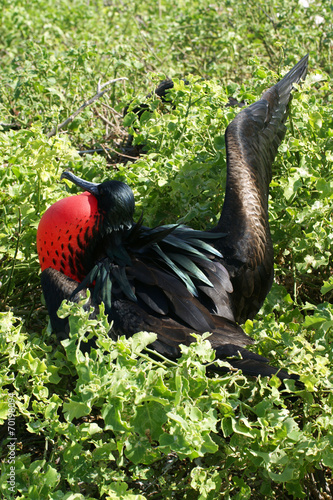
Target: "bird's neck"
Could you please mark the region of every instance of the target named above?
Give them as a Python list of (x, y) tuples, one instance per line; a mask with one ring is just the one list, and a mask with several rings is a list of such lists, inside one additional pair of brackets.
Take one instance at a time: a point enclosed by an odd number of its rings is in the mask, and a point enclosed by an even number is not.
[(101, 216), (98, 224), (94, 227), (93, 234), (84, 252), (79, 257), (81, 268), (81, 274), (87, 274), (98, 261), (107, 257), (117, 264), (125, 264), (128, 260), (127, 254), (124, 248), (123, 244), (130, 230), (122, 228), (120, 229), (116, 229), (112, 228), (107, 220), (102, 216)]

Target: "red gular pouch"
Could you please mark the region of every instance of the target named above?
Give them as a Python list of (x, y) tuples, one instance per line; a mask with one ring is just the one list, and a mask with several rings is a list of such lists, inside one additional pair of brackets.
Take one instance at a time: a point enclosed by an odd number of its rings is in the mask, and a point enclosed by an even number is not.
[(37, 250), (42, 271), (48, 268), (52, 268), (79, 282), (83, 279), (87, 272), (82, 265), (82, 258), (89, 242), (93, 240), (95, 233), (98, 228), (101, 215), (98, 209), (98, 203), (96, 197), (87, 191), (81, 194), (65, 198), (60, 200), (48, 208), (42, 217), (39, 224), (37, 232)]

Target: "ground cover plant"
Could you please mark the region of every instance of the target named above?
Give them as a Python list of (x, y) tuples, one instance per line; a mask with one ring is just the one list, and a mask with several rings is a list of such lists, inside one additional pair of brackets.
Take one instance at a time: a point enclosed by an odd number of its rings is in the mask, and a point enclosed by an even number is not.
[[(333, 188), (332, 47), (332, 7), (325, 1), (268, 0), (264, 2), (152, 1), (140, 2), (3, 0), (1, 9), (0, 176), (0, 301), (1, 388), (0, 401), (2, 471), (0, 485), (2, 498), (53, 499), (111, 499), (178, 498), (199, 499), (329, 498), (333, 496), (332, 474), (333, 422), (332, 328), (333, 324), (332, 235)], [(102, 307), (99, 320), (92, 320), (78, 306), (63, 305), (62, 315), (70, 314), (71, 338), (61, 346), (50, 331), (41, 293), (35, 241), (38, 222), (48, 206), (76, 189), (58, 180), (66, 167), (97, 183), (109, 177), (127, 182), (136, 194), (138, 218), (143, 210), (145, 225), (181, 221), (200, 229), (214, 224), (223, 201), (225, 166), (224, 130), (240, 108), (226, 106), (230, 97), (250, 104), (305, 54), (310, 53), (310, 74), (293, 99), (287, 134), (274, 165), (269, 209), (276, 264), (274, 285), (259, 315), (243, 327), (256, 340), (255, 351), (270, 358), (271, 362), (301, 375), (304, 390), (289, 382), (282, 389), (277, 378), (252, 380), (237, 372), (207, 376), (204, 364), (214, 360), (208, 337), (198, 338), (177, 363), (149, 357), (145, 348), (154, 338), (148, 331), (113, 342), (107, 337), (108, 325)], [(171, 104), (152, 97), (140, 118), (132, 111), (166, 75), (175, 80)], [(109, 85), (108, 91), (62, 127), (63, 122), (97, 93), (102, 84), (118, 78), (128, 78)], [(87, 328), (96, 334), (98, 348), (84, 357), (78, 347)], [(131, 102), (127, 115), (123, 118), (123, 108)]]

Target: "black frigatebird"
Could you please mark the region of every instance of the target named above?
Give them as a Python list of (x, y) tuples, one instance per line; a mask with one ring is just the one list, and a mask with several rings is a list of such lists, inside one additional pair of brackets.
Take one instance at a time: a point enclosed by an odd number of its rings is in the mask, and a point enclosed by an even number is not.
[(260, 100), (239, 112), (227, 128), (225, 135), (227, 158), (227, 177), (225, 198), (220, 219), (216, 227), (205, 231), (200, 231), (176, 224), (149, 228), (144, 226), (141, 219), (134, 221), (135, 197), (129, 186), (119, 181), (110, 180), (97, 184), (84, 181), (68, 171), (61, 176), (83, 189), (85, 193), (60, 200), (47, 210), (40, 221), (37, 234), (37, 245), (42, 273), (42, 287), (53, 328), (62, 339), (66, 328), (66, 320), (58, 318), (57, 311), (63, 299), (77, 301), (87, 288), (92, 289), (91, 302), (95, 306), (103, 301), (112, 324), (111, 336), (130, 335), (143, 330), (157, 333), (157, 339), (151, 346), (158, 352), (170, 358), (177, 358), (180, 354), (180, 344), (189, 344), (194, 341), (192, 333), (211, 332), (210, 341), (218, 359), (226, 359), (235, 368), (240, 368), (247, 375), (271, 375), (275, 373), (282, 379), (294, 377), (269, 365), (268, 360), (246, 349), (253, 341), (238, 324), (256, 315), (271, 287), (273, 279), (273, 251), (268, 218), (268, 196), (272, 164), (286, 129), (285, 124), (293, 85), (306, 77), (308, 56), (304, 56), (285, 77), (263, 94)]

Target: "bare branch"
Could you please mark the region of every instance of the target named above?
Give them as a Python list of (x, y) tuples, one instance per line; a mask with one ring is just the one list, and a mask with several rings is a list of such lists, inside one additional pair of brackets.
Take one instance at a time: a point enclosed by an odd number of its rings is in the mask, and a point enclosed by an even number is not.
[(101, 146), (104, 151), (104, 152), (109, 159), (111, 160), (112, 158), (108, 151), (111, 149), (106, 147), (102, 144), (101, 145)]
[(107, 155), (109, 158), (110, 156), (108, 153), (109, 151), (115, 153), (119, 156), (127, 158), (133, 160), (137, 160), (139, 156), (135, 157), (131, 156), (121, 153), (115, 149), (110, 147), (105, 147), (104, 145), (100, 145), (103, 147), (94, 149), (78, 151), (78, 154), (82, 155), (86, 154), (90, 154), (99, 153), (104, 151)]
[(53, 136), (61, 129), (73, 121), (75, 117), (87, 107), (100, 98), (110, 89), (104, 87), (107, 87), (112, 84), (118, 81), (125, 80), (129, 80), (125, 77), (115, 79), (111, 80), (102, 85), (101, 86), (100, 80), (97, 85), (97, 93), (90, 99), (82, 104), (78, 110), (77, 110), (71, 115), (63, 122), (52, 129), (47, 135), (48, 139)]
[(124, 114), (120, 113), (113, 108), (107, 104), (103, 102), (102, 104), (101, 102), (102, 106), (103, 106), (110, 110), (114, 115), (122, 118)]
[(95, 109), (95, 112), (98, 117), (106, 124), (112, 126), (110, 127), (114, 127), (114, 124), (110, 122), (107, 118), (102, 115)]
[(120, 152), (116, 150), (111, 147), (108, 147), (108, 150), (115, 153), (120, 156), (123, 157), (128, 158), (132, 160), (137, 160), (138, 158), (138, 156), (136, 157), (131, 156), (121, 153)]

